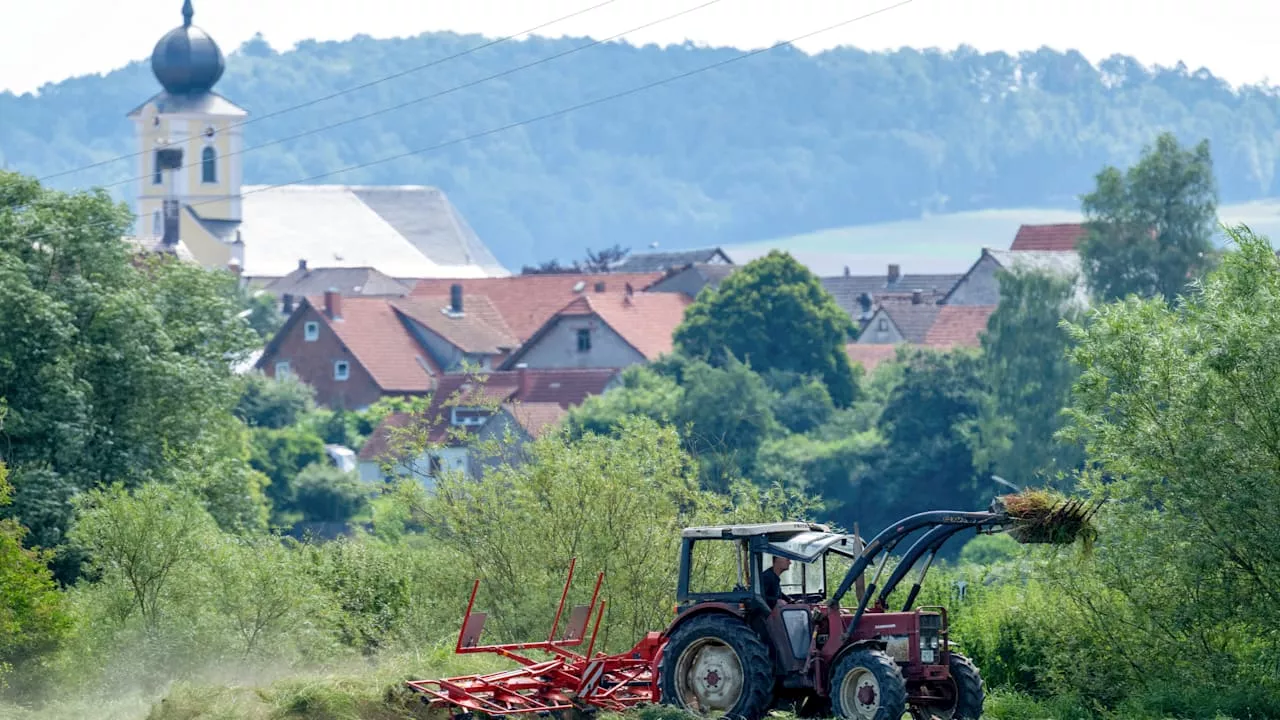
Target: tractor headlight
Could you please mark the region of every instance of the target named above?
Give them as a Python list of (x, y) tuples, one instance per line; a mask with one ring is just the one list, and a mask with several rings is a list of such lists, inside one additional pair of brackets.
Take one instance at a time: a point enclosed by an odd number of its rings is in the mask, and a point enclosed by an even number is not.
[(931, 634), (921, 634), (920, 639), (920, 656), (922, 664), (934, 664), (937, 660), (938, 636)]

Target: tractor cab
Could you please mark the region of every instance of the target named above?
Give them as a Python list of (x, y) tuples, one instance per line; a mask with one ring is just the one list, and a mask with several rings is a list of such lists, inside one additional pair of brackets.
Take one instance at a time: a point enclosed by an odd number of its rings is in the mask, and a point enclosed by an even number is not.
[[(860, 540), (853, 536), (833, 532), (825, 525), (800, 522), (782, 522), (762, 524), (692, 527), (682, 531), (677, 598), (677, 613), (690, 607), (707, 603), (723, 603), (740, 606), (742, 610), (770, 614), (760, 579), (763, 572), (771, 566), (776, 556), (791, 560), (790, 565), (780, 576), (782, 593), (794, 604), (817, 605), (827, 600), (829, 581), (839, 582), (848, 566), (856, 559), (862, 548)], [(843, 558), (845, 562), (829, 562), (832, 555)]]

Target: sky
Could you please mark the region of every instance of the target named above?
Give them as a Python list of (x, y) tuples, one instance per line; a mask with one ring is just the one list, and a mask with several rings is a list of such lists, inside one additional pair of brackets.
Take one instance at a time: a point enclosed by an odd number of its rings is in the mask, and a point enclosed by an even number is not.
[[(1047, 46), (1059, 50), (1074, 48), (1095, 63), (1115, 52), (1130, 55), (1148, 65), (1174, 66), (1180, 59), (1193, 70), (1204, 66), (1233, 85), (1280, 80), (1280, 58), (1274, 38), (1280, 23), (1280, 3), (1267, 0), (995, 0), (912, 0), (907, 4), (797, 44), (811, 52), (838, 45), (852, 45), (872, 51), (906, 46), (951, 49), (963, 43), (981, 50), (1015, 52)], [(209, 32), (227, 54), (259, 31), (273, 47), (284, 51), (303, 39), (342, 40), (357, 34), (395, 38), (439, 29), (506, 37), (589, 7), (604, 0), (287, 0), (194, 0), (195, 24)], [(4, 14), (8, 22), (0, 23), (0, 89), (23, 93), (72, 76), (110, 71), (148, 55), (159, 36), (181, 23), (181, 0), (121, 0), (111, 3), (82, 0), (34, 0)], [(719, 0), (715, 4), (625, 37), (634, 43), (725, 45), (746, 49), (768, 46), (902, 0)], [(539, 35), (608, 37), (702, 3), (707, 0), (615, 0), (607, 5), (538, 31)]]

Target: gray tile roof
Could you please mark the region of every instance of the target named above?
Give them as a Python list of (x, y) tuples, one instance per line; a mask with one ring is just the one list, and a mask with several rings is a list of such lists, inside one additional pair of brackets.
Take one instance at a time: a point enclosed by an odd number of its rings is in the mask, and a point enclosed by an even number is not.
[(713, 259), (720, 255), (722, 262), (732, 263), (731, 259), (718, 247), (689, 250), (632, 254), (610, 269), (614, 272), (659, 272), (692, 264), (710, 264)]
[(373, 296), (404, 297), (409, 295), (412, 288), (372, 268), (324, 268), (298, 268), (288, 275), (268, 283), (263, 289), (277, 296), (289, 294), (295, 297), (322, 295), (326, 290), (335, 289), (345, 296)]
[(229, 243), (235, 242), (237, 238), (236, 232), (240, 227), (241, 223), (237, 221), (218, 220), (202, 218), (191, 206), (187, 205), (183, 207), (189, 215), (209, 233), (222, 242)]
[(1019, 269), (1056, 273), (1067, 276), (1075, 276), (1075, 293), (1074, 300), (1082, 306), (1089, 305), (1089, 295), (1087, 281), (1084, 276), (1079, 253), (1074, 251), (1004, 250), (987, 248), (985, 252), (994, 258), (1003, 268), (1015, 271)]
[(509, 275), (439, 189), (425, 186), (388, 186), (296, 185), (279, 187), (244, 186), (241, 233), (244, 244), (244, 275), (252, 277), (281, 277), (293, 271), (301, 259), (319, 267), (372, 267), (391, 277), (436, 277), (471, 278)]
[(937, 318), (942, 306), (927, 301), (920, 304), (902, 303), (886, 303), (881, 307), (897, 327), (907, 342), (915, 344), (923, 343), (927, 334)]
[(854, 318), (859, 317), (862, 312), (857, 299), (864, 293), (870, 295), (874, 301), (878, 295), (888, 293), (901, 294), (921, 290), (927, 303), (931, 298), (935, 300), (946, 294), (964, 276), (960, 274), (901, 274), (896, 282), (890, 283), (887, 275), (861, 276), (838, 276), (821, 278), (822, 285), (836, 300), (839, 305)]
[(161, 91), (129, 112), (127, 116), (132, 117), (138, 114), (148, 103), (155, 102), (159, 114), (180, 114), (187, 113), (229, 116), (246, 116), (248, 112), (214, 91), (192, 96), (174, 95)]

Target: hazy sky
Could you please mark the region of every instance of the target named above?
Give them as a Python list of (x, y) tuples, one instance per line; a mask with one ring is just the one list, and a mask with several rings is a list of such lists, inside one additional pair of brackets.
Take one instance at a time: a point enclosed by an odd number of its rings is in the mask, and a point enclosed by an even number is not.
[[(875, 50), (903, 46), (952, 48), (964, 42), (981, 50), (1016, 51), (1041, 47), (1076, 48), (1094, 62), (1113, 53), (1131, 54), (1148, 65), (1184, 62), (1193, 69), (1204, 66), (1234, 84), (1280, 79), (1280, 43), (1274, 37), (1280, 25), (1280, 2), (1264, 0), (913, 0), (910, 4), (810, 40), (800, 46), (809, 51), (844, 43)], [(595, 0), (194, 0), (196, 20), (228, 53), (258, 31), (277, 49), (286, 49), (301, 39), (345, 39), (359, 32), (379, 37), (411, 35), (430, 30), (455, 30), (503, 37), (600, 2)], [(148, 56), (157, 38), (181, 22), (181, 0), (123, 0), (113, 3), (84, 0), (4, 0), (9, 7), (0, 28), (0, 90), (33, 91), (43, 84), (75, 75), (107, 71)], [(679, 43), (684, 41), (746, 48), (765, 46), (898, 1), (891, 0), (722, 0), (717, 4), (628, 37), (633, 42)], [(544, 30), (538, 34), (609, 36), (698, 4), (705, 0), (616, 0), (612, 4)], [(587, 62), (587, 54), (567, 61)]]

